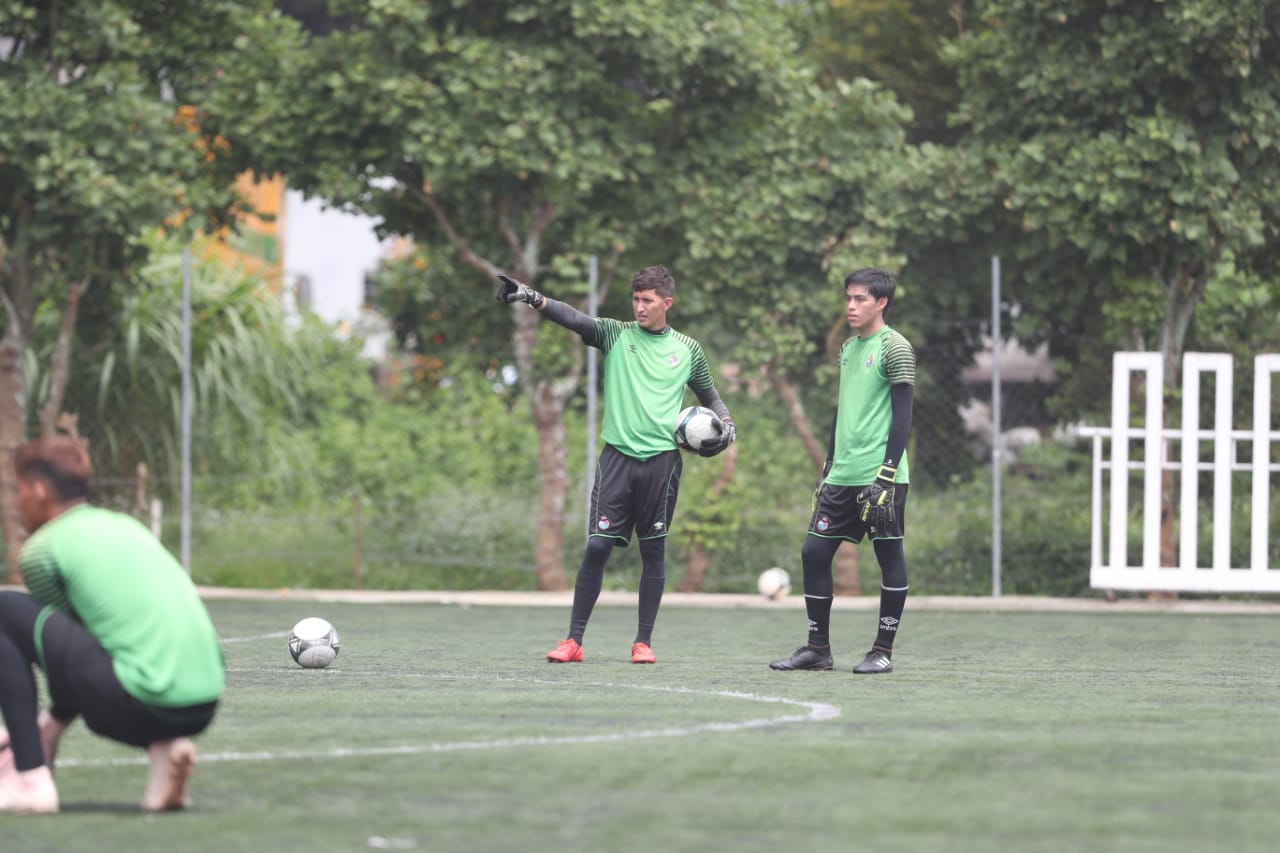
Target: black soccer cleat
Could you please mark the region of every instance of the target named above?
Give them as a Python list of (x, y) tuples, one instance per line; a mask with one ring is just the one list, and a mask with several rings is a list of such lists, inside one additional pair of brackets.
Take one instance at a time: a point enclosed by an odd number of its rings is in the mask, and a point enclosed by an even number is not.
[(833, 670), (833, 659), (829, 649), (819, 649), (806, 645), (799, 648), (789, 657), (771, 662), (770, 668), (776, 670), (792, 671), (797, 670)]
[(878, 649), (873, 649), (867, 653), (862, 661), (853, 668), (852, 672), (856, 674), (878, 674), (892, 672), (893, 664), (889, 655)]

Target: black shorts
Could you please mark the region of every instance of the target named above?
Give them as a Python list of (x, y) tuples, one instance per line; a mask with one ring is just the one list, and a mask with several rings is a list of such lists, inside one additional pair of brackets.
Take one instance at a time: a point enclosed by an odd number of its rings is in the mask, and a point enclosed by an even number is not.
[(27, 594), (14, 592), (5, 603), (6, 630), (25, 631), (34, 643), (19, 642), (19, 648), (43, 668), (46, 675), (52, 710), (59, 719), (68, 722), (80, 715), (90, 730), (102, 736), (130, 745), (144, 747), (153, 742), (198, 734), (209, 726), (215, 714), (217, 701), (169, 709), (148, 705), (127, 692), (116, 677), (111, 657), (81, 624), (64, 613), (50, 610)]
[(641, 461), (627, 455), (606, 444), (599, 458), (591, 500), (591, 512), (588, 523), (588, 536), (601, 536), (619, 540), (625, 547), (634, 531), (638, 539), (660, 538), (668, 534), (675, 510), (683, 461), (680, 451), (672, 450)]
[(856, 500), (857, 495), (866, 486), (839, 486), (824, 483), (820, 486), (817, 503), (808, 528), (809, 534), (832, 539), (841, 538), (857, 543), (867, 534), (872, 542), (881, 539), (903, 539), (905, 532), (905, 507), (909, 484), (896, 484), (894, 502), (896, 520), (886, 528), (880, 529), (871, 528), (859, 519), (861, 507)]

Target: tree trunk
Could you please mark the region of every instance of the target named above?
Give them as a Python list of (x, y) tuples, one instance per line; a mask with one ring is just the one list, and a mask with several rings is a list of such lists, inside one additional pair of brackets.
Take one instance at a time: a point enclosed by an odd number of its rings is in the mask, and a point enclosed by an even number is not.
[[(1186, 335), (1195, 310), (1207, 287), (1209, 277), (1206, 272), (1179, 266), (1167, 277), (1156, 274), (1166, 288), (1167, 300), (1161, 335), (1161, 348), (1164, 378), (1162, 393), (1162, 427), (1169, 425), (1173, 402), (1180, 393), (1181, 362), (1184, 352)], [(1174, 472), (1163, 469), (1161, 477), (1161, 500), (1160, 563), (1161, 567), (1175, 567), (1179, 561), (1174, 533), (1177, 500)], [(1174, 600), (1178, 593), (1170, 591), (1152, 591), (1148, 597), (1153, 600)], [(1168, 445), (1163, 439), (1158, 449), (1162, 462), (1166, 460)], [(1184, 519), (1183, 523), (1195, 523), (1194, 519)]]
[(535, 536), (535, 569), (537, 588), (541, 590), (563, 590), (569, 588), (564, 560), (564, 533), (568, 487), (566, 460), (566, 432), (564, 420), (564, 403), (548, 388), (544, 387), (533, 401), (532, 415), (539, 437), (539, 464), (540, 478), (538, 523)]
[(531, 416), (538, 435), (538, 459), (540, 477), (537, 527), (535, 532), (534, 563), (537, 588), (541, 590), (563, 590), (569, 587), (564, 558), (564, 533), (568, 487), (565, 412), (566, 406), (579, 384), (581, 358), (562, 376), (551, 378), (537, 378), (533, 354), (535, 341), (541, 318), (538, 312), (524, 305), (515, 305), (513, 341), (520, 381), (531, 406)]
[(3, 517), (5, 548), (5, 579), (10, 584), (22, 582), (18, 570), (18, 556), (25, 539), (25, 534), (17, 514), (16, 485), (11, 461), (14, 453), (24, 440), (25, 400), (25, 374), (23, 362), (24, 346), (14, 318), (10, 317), (5, 335), (0, 341), (0, 513)]
[[(706, 551), (705, 543), (695, 537), (687, 563), (685, 575), (678, 587), (679, 592), (696, 592), (700, 590), (710, 564)], [(725, 452), (725, 462), (709, 492), (709, 501), (714, 502), (721, 495), (734, 475), (738, 453), (738, 448), (735, 442)]]
[[(827, 447), (820, 442), (813, 430), (797, 390), (773, 363), (765, 366), (765, 373), (775, 391), (782, 400), (787, 411), (790, 423), (802, 442), (817, 471), (821, 473), (826, 461)], [(860, 559), (858, 550), (852, 543), (844, 542), (838, 547), (834, 568), (835, 594), (856, 596), (861, 594), (860, 577)]]
[(49, 396), (39, 413), (42, 435), (50, 435), (54, 433), (60, 416), (69, 377), (71, 351), (73, 347), (78, 314), (79, 303), (88, 287), (88, 280), (70, 285), (63, 309), (60, 328), (51, 359)]

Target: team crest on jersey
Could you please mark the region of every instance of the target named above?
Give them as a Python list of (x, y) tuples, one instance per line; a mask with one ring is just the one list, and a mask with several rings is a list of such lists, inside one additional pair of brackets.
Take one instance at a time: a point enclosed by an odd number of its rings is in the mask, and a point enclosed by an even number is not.
[(865, 363), (865, 368), (870, 369), (874, 366), (874, 356), (869, 355)]
[(611, 523), (607, 516), (603, 515), (599, 517), (597, 524), (598, 529), (602, 530), (606, 530), (610, 528)]
[(667, 357), (667, 361), (670, 366), (674, 367), (678, 365), (680, 361), (679, 355), (674, 353)]
[(831, 525), (829, 517), (825, 515), (818, 519), (814, 527), (819, 531), (826, 531)]

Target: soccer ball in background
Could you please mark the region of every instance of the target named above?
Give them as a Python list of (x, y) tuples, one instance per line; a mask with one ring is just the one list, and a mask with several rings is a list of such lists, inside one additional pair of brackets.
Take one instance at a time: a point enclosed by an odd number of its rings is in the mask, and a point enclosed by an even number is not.
[(723, 430), (723, 426), (717, 415), (710, 409), (700, 406), (691, 406), (684, 409), (679, 413), (674, 432), (675, 443), (684, 450), (697, 451), (705, 444), (718, 440)]
[(309, 617), (301, 620), (291, 630), (288, 643), (289, 651), (294, 661), (304, 668), (325, 668), (337, 658), (340, 646), (339, 632), (327, 620), (317, 617)]
[(762, 572), (758, 579), (757, 587), (760, 594), (771, 600), (778, 600), (784, 598), (789, 594), (791, 587), (791, 581), (789, 573), (781, 567), (772, 567)]

